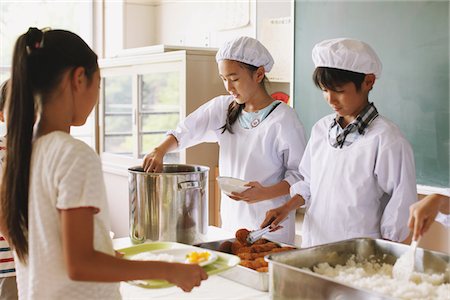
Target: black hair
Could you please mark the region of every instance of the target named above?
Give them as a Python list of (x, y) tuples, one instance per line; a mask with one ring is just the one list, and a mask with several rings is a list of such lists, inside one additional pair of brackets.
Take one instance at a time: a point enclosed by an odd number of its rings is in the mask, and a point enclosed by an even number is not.
[(353, 82), (355, 86), (357, 91), (359, 91), (364, 80), (366, 74), (346, 70), (326, 67), (317, 67), (314, 72), (312, 77), (315, 84), (318, 88), (323, 89), (327, 89), (335, 91), (337, 90), (339, 86), (343, 85), (350, 82)]
[[(227, 112), (226, 123), (221, 127), (220, 128), (222, 131), (222, 135), (225, 131), (229, 131), (233, 135), (232, 126), (235, 123), (245, 106), (245, 104), (239, 104), (235, 101), (232, 101), (229, 105)], [(252, 74), (256, 72), (256, 70), (260, 67), (258, 67), (248, 64), (242, 62), (238, 62), (242, 67), (246, 69)], [(266, 84), (264, 83), (269, 81), (265, 75), (263, 80), (262, 80), (260, 84), (262, 88), (266, 89), (265, 85)]]
[(35, 98), (44, 101), (57, 87), (65, 73), (78, 67), (83, 67), (89, 82), (93, 82), (93, 75), (98, 69), (97, 56), (79, 36), (71, 32), (63, 30), (56, 30), (42, 31), (36, 28), (29, 28), (28, 32), (24, 33), (17, 39), (14, 49), (10, 82), (7, 120), (6, 124), (8, 132), (6, 162), (1, 193), (1, 216), (0, 221), (2, 231), (22, 262), (26, 261), (28, 254), (28, 208), (29, 186), (33, 128), (36, 117), (36, 107), (42, 103), (36, 103)]

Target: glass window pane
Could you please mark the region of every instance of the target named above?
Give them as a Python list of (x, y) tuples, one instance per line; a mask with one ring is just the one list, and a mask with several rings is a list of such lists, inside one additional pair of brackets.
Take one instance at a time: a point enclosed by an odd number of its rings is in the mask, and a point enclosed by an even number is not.
[(116, 76), (104, 78), (104, 151), (117, 154), (132, 155), (133, 151), (132, 128), (132, 76)]
[(141, 100), (141, 112), (167, 111), (178, 111), (180, 103), (179, 85), (180, 75), (178, 72), (157, 72), (159, 73), (147, 74), (141, 76), (142, 95)]
[(131, 134), (132, 122), (132, 116), (130, 112), (129, 114), (119, 115), (105, 115), (105, 135), (116, 133), (126, 133)]
[[(166, 134), (164, 133), (160, 133), (162, 134), (143, 134), (140, 136), (141, 142), (142, 147), (143, 147), (139, 154), (139, 158), (143, 158), (146, 154), (150, 152), (166, 138)], [(172, 153), (167, 153), (164, 158), (164, 162), (167, 163), (179, 163), (180, 161), (179, 153), (178, 152), (174, 152)]]
[(121, 135), (115, 136), (107, 135), (109, 136), (105, 136), (104, 142), (105, 152), (125, 155), (130, 156), (132, 155), (132, 136), (130, 135)]
[(142, 115), (141, 120), (141, 131), (145, 132), (154, 131), (165, 131), (175, 129), (179, 121), (179, 113), (171, 113), (169, 114), (148, 114)]

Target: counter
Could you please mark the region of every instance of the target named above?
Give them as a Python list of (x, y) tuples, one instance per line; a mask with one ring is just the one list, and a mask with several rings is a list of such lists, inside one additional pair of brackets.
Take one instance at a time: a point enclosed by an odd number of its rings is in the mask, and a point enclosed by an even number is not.
[[(207, 280), (202, 282), (201, 286), (193, 289), (190, 293), (186, 293), (177, 287), (164, 288), (160, 289), (147, 289), (134, 286), (124, 282), (120, 283), (120, 291), (124, 300), (130, 299), (149, 299), (153, 298), (162, 299), (259, 299), (264, 300), (269, 299), (269, 292), (262, 292), (257, 290), (226, 279), (218, 275), (212, 275)], [(234, 236), (220, 228), (213, 226), (208, 226), (208, 233), (204, 242), (233, 238)], [(133, 245), (130, 239), (128, 238), (118, 238), (113, 240), (113, 244), (115, 249), (125, 248)]]

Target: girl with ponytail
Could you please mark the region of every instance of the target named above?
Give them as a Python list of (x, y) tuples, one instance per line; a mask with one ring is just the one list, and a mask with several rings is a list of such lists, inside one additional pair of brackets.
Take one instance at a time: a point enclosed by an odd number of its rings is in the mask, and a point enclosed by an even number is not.
[[(239, 37), (224, 44), (219, 50), (216, 56), (220, 76), (229, 95), (218, 96), (204, 104), (182, 121), (175, 130), (169, 131), (165, 140), (144, 158), (143, 167), (146, 172), (161, 172), (165, 154), (170, 151), (189, 147), (204, 142), (218, 142), (220, 146), (219, 161), (219, 171), (221, 176), (235, 177), (246, 181), (248, 189), (241, 193), (222, 194), (220, 211), (223, 228), (233, 233), (241, 228), (253, 230), (258, 228), (264, 219), (267, 209), (274, 208), (289, 200), (289, 187), (301, 179), (298, 169), (306, 144), (304, 129), (294, 109), (287, 105), (273, 99), (268, 93), (264, 85), (265, 73), (270, 71), (274, 62), (270, 53), (259, 41), (249, 37)], [(295, 235), (295, 215), (293, 211), (283, 225), (283, 229), (266, 235), (270, 239), (293, 244)]]
[(142, 279), (162, 279), (173, 283), (188, 292), (208, 276), (199, 265), (192, 265), (151, 261), (130, 261), (116, 257), (109, 234), (109, 217), (100, 159), (90, 147), (70, 136), (70, 127), (83, 125), (98, 100), (100, 80), (97, 56), (79, 36), (68, 31), (60, 30), (43, 31), (32, 27), (27, 32), (19, 37), (14, 48), (9, 98), (7, 105), (7, 144), (6, 165), (2, 184), (0, 210), (0, 230), (6, 237), (15, 255), (18, 288), (20, 299), (120, 299), (119, 281)]

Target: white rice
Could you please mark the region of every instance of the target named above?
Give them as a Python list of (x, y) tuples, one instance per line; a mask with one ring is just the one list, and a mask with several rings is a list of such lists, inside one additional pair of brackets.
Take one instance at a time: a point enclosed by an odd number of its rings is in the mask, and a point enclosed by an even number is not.
[(136, 260), (153, 261), (159, 261), (172, 262), (176, 262), (175, 258), (173, 255), (162, 253), (158, 254), (154, 254), (150, 252), (142, 252), (131, 257), (132, 260)]
[[(347, 262), (345, 266), (339, 265), (332, 267), (327, 263), (321, 263), (313, 268), (313, 272), (325, 276), (332, 278), (343, 283), (365, 289), (371, 290), (382, 294), (401, 299), (450, 299), (450, 283), (444, 283), (444, 274), (428, 274), (417, 272), (413, 272), (410, 281), (395, 279), (392, 275), (392, 271), (393, 265), (371, 261), (356, 262), (355, 258), (353, 255)], [(309, 269), (305, 268), (304, 270), (312, 271)]]

